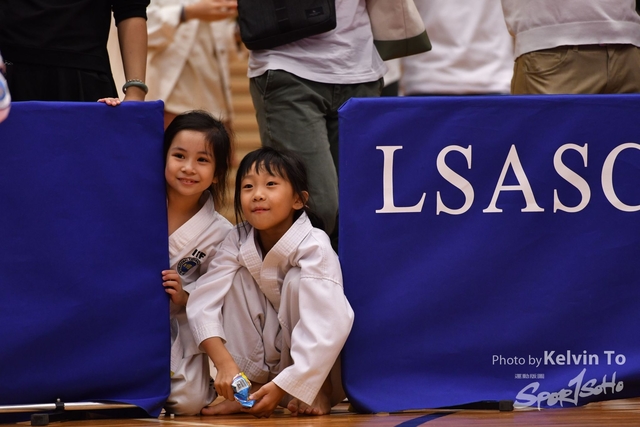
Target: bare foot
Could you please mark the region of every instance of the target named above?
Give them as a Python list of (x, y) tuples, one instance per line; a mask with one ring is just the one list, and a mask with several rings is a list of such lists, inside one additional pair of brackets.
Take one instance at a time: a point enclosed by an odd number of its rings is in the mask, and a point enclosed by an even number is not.
[(331, 406), (329, 396), (320, 391), (311, 405), (308, 405), (296, 398), (291, 399), (291, 400), (287, 406), (287, 408), (291, 413), (292, 416), (305, 415), (314, 415), (316, 416), (329, 414), (331, 410)]
[(240, 413), (242, 412), (242, 407), (238, 401), (223, 400), (222, 402), (209, 406), (202, 408), (201, 415), (226, 415)]

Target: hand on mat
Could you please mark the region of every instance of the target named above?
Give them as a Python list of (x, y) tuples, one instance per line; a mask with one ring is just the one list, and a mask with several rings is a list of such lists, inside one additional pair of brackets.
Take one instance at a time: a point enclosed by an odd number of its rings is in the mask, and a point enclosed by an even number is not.
[(243, 411), (251, 414), (259, 418), (264, 417), (268, 417), (271, 415), (285, 395), (285, 391), (278, 386), (274, 382), (269, 382), (261, 387), (250, 395), (249, 399), (256, 401), (253, 407), (249, 409), (243, 409)]
[(185, 6), (184, 13), (185, 20), (194, 19), (211, 22), (228, 18), (233, 18), (237, 16), (237, 2), (234, 0), (201, 0), (199, 1)]
[(108, 98), (102, 98), (97, 101), (97, 102), (101, 102), (106, 104), (110, 106), (117, 106), (121, 103), (120, 99), (116, 98), (112, 98), (106, 97)]
[(176, 271), (172, 270), (162, 270), (163, 284), (166, 293), (170, 296), (173, 303), (179, 306), (186, 306), (188, 299), (188, 293), (183, 289), (180, 277)]

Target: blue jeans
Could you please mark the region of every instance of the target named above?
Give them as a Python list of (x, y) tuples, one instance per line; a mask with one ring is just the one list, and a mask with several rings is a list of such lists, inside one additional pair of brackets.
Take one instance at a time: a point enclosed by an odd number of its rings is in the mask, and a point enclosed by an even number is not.
[(338, 108), (351, 97), (372, 97), (380, 95), (383, 85), (382, 80), (357, 84), (332, 84), (320, 83), (304, 79), (282, 70), (270, 70), (260, 76), (250, 80), (250, 91), (256, 112), (262, 145), (277, 148), (283, 148), (296, 152), (305, 161), (309, 182), (310, 198), (309, 207), (323, 220), (326, 233), (331, 234), (336, 227), (338, 208)]

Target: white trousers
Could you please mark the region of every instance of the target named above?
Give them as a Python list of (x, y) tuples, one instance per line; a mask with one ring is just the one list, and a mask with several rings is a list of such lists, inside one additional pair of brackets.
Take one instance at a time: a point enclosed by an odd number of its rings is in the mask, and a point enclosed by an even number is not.
[[(283, 331), (277, 312), (259, 288), (246, 268), (241, 268), (235, 275), (233, 284), (226, 296), (223, 307), (223, 324), (227, 340), (226, 347), (240, 368), (252, 382), (264, 384), (270, 381), (283, 369), (291, 364), (290, 351), (290, 343), (291, 331), (289, 319), (285, 318), (282, 322), (285, 326)], [(281, 304), (283, 308), (291, 305), (283, 293)], [(283, 286), (283, 291), (290, 286)]]
[[(170, 395), (165, 405), (166, 412), (178, 415), (195, 415), (200, 414), (200, 410), (211, 403), (215, 399), (216, 393), (211, 379), (208, 355), (203, 353), (185, 356), (178, 332), (173, 341), (171, 355), (171, 362), (173, 374), (171, 378), (171, 388)], [(172, 321), (172, 335), (178, 331), (177, 322)], [(182, 327), (189, 326), (185, 323)]]
[[(239, 367), (253, 383), (265, 384), (270, 381), (293, 362), (290, 351), (292, 330), (300, 319), (298, 296), (300, 279), (300, 268), (292, 268), (287, 274), (283, 283), (279, 313), (270, 303), (246, 268), (241, 268), (235, 275), (233, 284), (226, 296), (223, 307), (223, 325), (227, 340), (226, 347)], [(340, 358), (337, 359), (330, 374), (333, 390), (331, 398), (332, 405), (339, 403), (345, 397), (340, 378)], [(292, 396), (286, 396), (280, 404), (285, 405)]]

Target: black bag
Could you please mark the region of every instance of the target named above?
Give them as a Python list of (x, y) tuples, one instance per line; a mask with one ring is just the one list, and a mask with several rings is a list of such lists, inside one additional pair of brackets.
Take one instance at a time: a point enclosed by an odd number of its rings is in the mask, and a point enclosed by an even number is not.
[(251, 50), (268, 49), (299, 40), (303, 38), (332, 30), (336, 27), (335, 0), (238, 0), (238, 20), (241, 38), (246, 47)]

